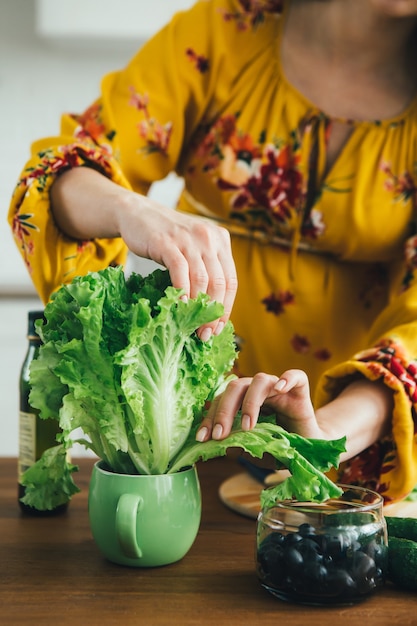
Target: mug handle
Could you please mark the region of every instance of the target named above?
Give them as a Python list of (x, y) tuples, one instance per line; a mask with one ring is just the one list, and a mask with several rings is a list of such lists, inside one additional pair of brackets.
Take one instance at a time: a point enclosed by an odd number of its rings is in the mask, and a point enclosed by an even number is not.
[(117, 538), (124, 554), (131, 558), (142, 558), (142, 551), (137, 543), (136, 528), (137, 515), (142, 505), (143, 500), (139, 495), (133, 494), (123, 494), (119, 499), (116, 511), (116, 532)]

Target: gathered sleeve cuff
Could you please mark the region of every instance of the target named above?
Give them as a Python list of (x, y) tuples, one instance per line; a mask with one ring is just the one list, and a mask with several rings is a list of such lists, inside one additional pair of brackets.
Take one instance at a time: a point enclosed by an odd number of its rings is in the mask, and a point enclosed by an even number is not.
[(16, 244), (41, 300), (46, 303), (52, 293), (64, 283), (70, 282), (76, 275), (98, 270), (108, 265), (124, 264), (127, 252), (125, 244), (119, 239), (98, 239), (85, 241), (75, 240), (64, 235), (54, 221), (50, 206), (49, 191), (56, 177), (70, 168), (82, 166), (94, 167), (116, 183), (125, 187), (130, 187), (117, 162), (108, 147), (74, 136), (62, 136), (58, 138), (43, 139), (32, 146), (32, 156), (23, 171), (12, 196), (8, 218)]
[(317, 408), (328, 403), (347, 385), (360, 377), (364, 377), (371, 381), (381, 381), (393, 391), (393, 409), (390, 434), (351, 459), (341, 464), (338, 470), (331, 477), (341, 483), (362, 485), (381, 493), (387, 503), (403, 499), (411, 492), (417, 483), (417, 450), (416, 427), (417, 391), (417, 361), (408, 359), (400, 342), (382, 340), (380, 344), (371, 349), (355, 355), (353, 359), (338, 365), (325, 373), (320, 381), (316, 391), (315, 404)]

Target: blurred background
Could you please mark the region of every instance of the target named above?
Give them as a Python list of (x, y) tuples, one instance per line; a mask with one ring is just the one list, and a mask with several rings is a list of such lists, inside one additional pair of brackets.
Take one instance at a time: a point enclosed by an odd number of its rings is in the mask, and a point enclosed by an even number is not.
[[(106, 73), (124, 66), (135, 51), (177, 11), (191, 6), (193, 0), (69, 0), (0, 0), (0, 135), (1, 139), (0, 162), (0, 203), (2, 216), (0, 225), (0, 456), (18, 456), (18, 380), (27, 345), (26, 335), (28, 310), (42, 308), (12, 237), (7, 221), (7, 214), (11, 196), (21, 171), (29, 156), (30, 143), (39, 138), (58, 133), (61, 112), (82, 112), (98, 94), (101, 77)], [(170, 176), (151, 188), (151, 195), (169, 207), (174, 207), (182, 184), (175, 176)], [(131, 258), (127, 267), (141, 273), (147, 273), (155, 267), (148, 261)], [(75, 455), (83, 454), (83, 449), (76, 449)]]

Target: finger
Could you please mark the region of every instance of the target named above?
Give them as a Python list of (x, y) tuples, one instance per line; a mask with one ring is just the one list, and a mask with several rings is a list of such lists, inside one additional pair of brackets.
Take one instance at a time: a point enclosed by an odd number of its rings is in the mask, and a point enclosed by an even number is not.
[(218, 258), (205, 258), (207, 272), (209, 279), (207, 290), (210, 299), (223, 305), (224, 312), (222, 316), (208, 324), (205, 325), (200, 328), (198, 334), (203, 341), (208, 339), (211, 335), (213, 333), (217, 335), (223, 330), (225, 324), (230, 316), (230, 310), (226, 311), (225, 305), (226, 285), (226, 280), (223, 269)]
[(247, 392), (243, 398), (241, 410), (242, 412), (242, 428), (248, 430), (254, 427), (258, 419), (262, 407), (265, 401), (271, 396), (276, 394), (275, 386), (279, 381), (278, 376), (262, 373), (258, 373), (253, 377), (251, 385), (248, 387)]
[[(195, 298), (199, 292), (206, 293), (209, 282), (208, 274), (205, 266), (200, 256), (195, 254), (186, 258), (183, 253), (176, 250), (171, 250), (170, 253), (165, 254), (162, 259), (162, 263), (169, 270), (172, 286), (178, 289), (182, 289), (184, 293), (183, 298)], [(218, 324), (218, 320), (214, 320), (209, 324), (207, 324), (198, 329), (198, 335), (202, 341), (208, 341), (212, 335)], [(194, 267), (192, 272), (190, 267)]]
[(230, 316), (236, 294), (238, 283), (236, 269), (232, 253), (230, 235), (226, 229), (217, 227), (213, 228), (211, 224), (206, 234), (209, 239), (205, 250), (210, 250), (210, 254), (203, 254), (203, 259), (206, 269), (208, 277), (207, 293), (212, 300), (222, 304), (224, 309), (224, 314), (217, 319), (201, 328), (200, 337), (205, 340), (212, 332), (218, 335), (222, 331)]
[[(226, 229), (203, 220), (196, 220), (193, 224), (192, 232), (189, 237), (181, 242), (180, 248), (190, 267), (190, 275), (193, 279), (190, 293), (193, 298), (201, 291), (208, 293), (213, 300), (225, 304), (226, 293), (228, 298), (227, 306), (230, 306), (229, 300), (233, 301), (237, 285), (236, 269), (232, 253), (230, 234)], [(201, 261), (205, 269), (206, 279), (202, 285), (199, 279), (201, 272)]]
[(218, 396), (213, 402), (197, 433), (196, 439), (199, 441), (206, 441), (211, 438), (220, 440), (226, 437), (230, 432), (235, 416), (239, 409), (243, 398), (252, 379), (250, 378), (239, 378), (230, 382), (224, 393)]
[(217, 408), (221, 396), (217, 396), (211, 403), (211, 405), (207, 414), (202, 421), (200, 426), (196, 434), (196, 440), (200, 442), (206, 441), (210, 439), (211, 437), (213, 426), (213, 421)]
[(224, 304), (224, 300), (226, 291), (226, 280), (223, 268), (218, 258), (219, 257), (210, 257), (204, 256), (203, 259), (205, 265), (208, 278), (207, 293), (213, 301)]
[(201, 327), (198, 333), (201, 339), (205, 341), (209, 339), (213, 333), (219, 334), (230, 317), (238, 285), (236, 270), (232, 254), (229, 234), (226, 229), (213, 226), (202, 221), (197, 221), (193, 223), (192, 233), (182, 234), (182, 239), (179, 245), (165, 245), (162, 262), (169, 270), (172, 283), (174, 287), (183, 289), (186, 297), (195, 298), (200, 292), (208, 294), (212, 300), (221, 303), (225, 309), (221, 317)]
[(217, 282), (221, 285), (219, 302), (223, 302), (224, 290), (224, 273), (218, 260), (219, 240), (220, 229), (212, 224), (200, 219), (195, 219), (189, 225), (188, 233), (179, 241), (178, 246), (189, 266), (190, 288), (190, 297), (195, 298), (200, 292), (209, 294), (213, 299), (217, 292), (213, 292), (213, 280)]
[(220, 320), (223, 324), (226, 324), (230, 317), (237, 291), (238, 283), (237, 273), (231, 247), (230, 233), (222, 228), (220, 231), (220, 247), (218, 260), (221, 267), (224, 278), (223, 297), (224, 313)]
[(226, 283), (223, 306), (224, 304), (224, 312), (222, 316), (221, 316), (215, 329), (215, 334), (220, 334), (226, 324), (230, 318), (233, 306), (237, 291), (238, 283), (238, 279), (235, 273), (226, 278)]
[(284, 372), (279, 378), (274, 386), (275, 391), (283, 393), (287, 393), (293, 390), (298, 391), (303, 394), (309, 391), (309, 382), (307, 374), (302, 370), (296, 369), (292, 369)]
[(186, 258), (184, 256), (179, 250), (173, 247), (168, 251), (168, 250), (161, 256), (160, 263), (168, 269), (172, 286), (177, 289), (182, 289), (186, 298), (190, 298), (190, 280), (189, 265)]
[[(211, 323), (204, 326), (199, 329), (199, 336), (204, 341), (209, 339), (212, 334), (219, 335), (229, 320), (231, 315), (232, 309), (236, 295), (238, 282), (235, 274), (229, 279), (222, 279), (222, 278), (212, 281), (212, 284), (220, 285), (224, 285), (223, 292), (223, 302), (224, 312), (222, 316)], [(214, 288), (212, 291), (209, 286), (209, 294), (211, 298), (217, 302), (221, 302), (221, 298), (218, 289)]]
[(209, 282), (209, 277), (206, 265), (199, 253), (195, 251), (190, 252), (189, 250), (184, 251), (177, 249), (172, 249), (164, 254), (162, 258), (163, 263), (169, 270), (172, 285), (176, 288), (185, 290), (185, 295), (191, 298), (195, 298), (200, 292), (206, 294)]
[(252, 382), (252, 378), (247, 377), (243, 377), (231, 381), (228, 385), (225, 392), (220, 397), (214, 413), (212, 416), (213, 420), (212, 429), (212, 438), (216, 440), (221, 440), (229, 435), (236, 415), (241, 407), (246, 394)]

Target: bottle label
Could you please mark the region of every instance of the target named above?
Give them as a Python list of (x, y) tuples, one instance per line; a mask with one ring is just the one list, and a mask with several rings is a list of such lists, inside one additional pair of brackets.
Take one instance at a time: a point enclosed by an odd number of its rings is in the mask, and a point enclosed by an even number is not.
[(27, 469), (36, 462), (36, 414), (20, 411), (19, 416), (19, 448), (18, 471), (19, 480), (26, 469)]

